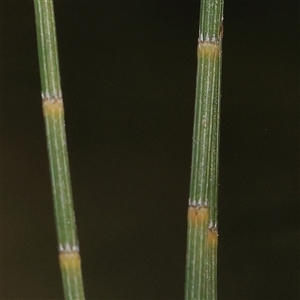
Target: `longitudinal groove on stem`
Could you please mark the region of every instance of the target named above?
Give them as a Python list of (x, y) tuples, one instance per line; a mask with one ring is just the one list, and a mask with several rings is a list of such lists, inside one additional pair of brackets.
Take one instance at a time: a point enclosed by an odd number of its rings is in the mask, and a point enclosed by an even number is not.
[(43, 112), (45, 123), (50, 170), (53, 196), (56, 226), (58, 239), (59, 261), (61, 269), (65, 299), (72, 300), (83, 300), (84, 296), (79, 249), (73, 203), (70, 174), (66, 139), (63, 102), (61, 90), (55, 24), (53, 2), (52, 0), (34, 0), (39, 60), (41, 82), (42, 90)]
[[(217, 299), (216, 283), (217, 259), (217, 243), (218, 239), (217, 218), (218, 161), (219, 151), (219, 125), (220, 103), (221, 63), (222, 34), (223, 30), (222, 23), (223, 17), (223, 1), (219, 0), (202, 0), (200, 10), (199, 35), (197, 51), (198, 61), (197, 69), (195, 111), (194, 120), (191, 176), (190, 187), (188, 221), (188, 233), (187, 254), (185, 299), (207, 299), (212, 300)], [(199, 218), (205, 211), (207, 218)]]
[(59, 251), (79, 251), (73, 205), (70, 175), (68, 157), (66, 145), (66, 139), (64, 125), (64, 111), (62, 99), (49, 99), (45, 98), (43, 101), (43, 110), (45, 122), (48, 145), (49, 158), (51, 174), (52, 186), (54, 201), (55, 214), (57, 219), (57, 227), (59, 246)]

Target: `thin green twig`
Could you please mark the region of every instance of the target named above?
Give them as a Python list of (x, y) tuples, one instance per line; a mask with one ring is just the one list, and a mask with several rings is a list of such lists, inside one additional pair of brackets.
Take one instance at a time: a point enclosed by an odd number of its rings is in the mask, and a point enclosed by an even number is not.
[(53, 0), (34, 0), (39, 60), (42, 91), (43, 114), (45, 122), (50, 169), (55, 213), (56, 226), (58, 239), (59, 259), (62, 275), (65, 299), (72, 300), (80, 300), (84, 299), (84, 294), (79, 250), (73, 204), (70, 175), (64, 123), (64, 110), (60, 80), (58, 56), (54, 13)]
[(217, 239), (218, 235), (217, 222), (217, 200), (218, 178), (219, 132), (221, 65), (221, 58), (223, 6), (223, 0), (202, 0), (200, 10), (199, 37), (197, 51), (198, 61), (196, 85), (196, 94), (193, 139), (192, 161), (188, 218), (188, 231), (185, 300), (200, 299), (212, 300), (217, 299)]

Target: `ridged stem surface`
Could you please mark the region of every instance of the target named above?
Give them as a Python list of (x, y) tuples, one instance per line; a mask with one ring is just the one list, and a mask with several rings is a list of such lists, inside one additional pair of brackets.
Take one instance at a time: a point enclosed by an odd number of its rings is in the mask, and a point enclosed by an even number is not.
[(58, 239), (59, 259), (62, 275), (65, 299), (72, 300), (80, 300), (84, 299), (83, 285), (79, 249), (73, 204), (69, 166), (66, 139), (63, 102), (61, 90), (55, 24), (53, 0), (34, 0), (34, 4), (36, 23), (39, 60), (42, 94), (43, 112), (45, 123), (52, 187), (56, 226)]
[[(217, 241), (218, 237), (217, 220), (218, 163), (219, 151), (219, 125), (220, 103), (221, 63), (221, 50), (223, 31), (222, 21), (223, 17), (223, 0), (202, 0), (200, 10), (199, 35), (197, 51), (198, 61), (196, 83), (196, 93), (193, 136), (192, 159), (188, 216), (188, 235), (187, 250), (185, 300), (204, 299), (212, 300), (217, 299)], [(200, 218), (195, 216), (203, 215), (204, 210), (208, 218)]]

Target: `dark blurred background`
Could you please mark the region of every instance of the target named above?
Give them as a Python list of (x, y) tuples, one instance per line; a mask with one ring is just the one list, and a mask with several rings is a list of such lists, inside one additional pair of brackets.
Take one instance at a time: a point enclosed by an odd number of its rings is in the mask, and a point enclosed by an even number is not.
[[(196, 67), (196, 51), (198, 32), (199, 5), (197, 1), (60, 1), (55, 2), (62, 84), (66, 113), (66, 126), (84, 278), (87, 299), (183, 299), (185, 270), (186, 223), (190, 170)], [(225, 2), (223, 68), (219, 210), (219, 299), (299, 299), (299, 52), (299, 1), (229, 1)], [(23, 1), (2, 1), (1, 88), (1, 149), (2, 153), (1, 200), (1, 299), (63, 299), (58, 265), (56, 240), (41, 103), (33, 2)]]

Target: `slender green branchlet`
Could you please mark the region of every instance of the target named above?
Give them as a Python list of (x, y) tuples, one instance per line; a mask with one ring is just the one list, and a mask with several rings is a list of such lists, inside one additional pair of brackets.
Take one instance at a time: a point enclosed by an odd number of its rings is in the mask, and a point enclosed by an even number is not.
[(65, 299), (72, 300), (80, 300), (84, 299), (83, 283), (82, 278), (79, 250), (73, 204), (69, 165), (66, 141), (63, 100), (61, 91), (55, 23), (54, 15), (53, 0), (34, 0), (39, 60), (41, 82), (42, 90), (43, 112), (45, 123), (52, 187), (56, 225), (58, 240), (59, 260), (62, 274)]
[(192, 159), (189, 202), (188, 217), (188, 234), (187, 251), (185, 297), (186, 300), (202, 299), (213, 300), (217, 299), (217, 242), (218, 238), (217, 219), (218, 162), (219, 152), (219, 125), (220, 103), (221, 63), (221, 56), (223, 29), (223, 0), (202, 0), (200, 10), (199, 36), (197, 49), (198, 67), (197, 65), (196, 93), (193, 136)]

